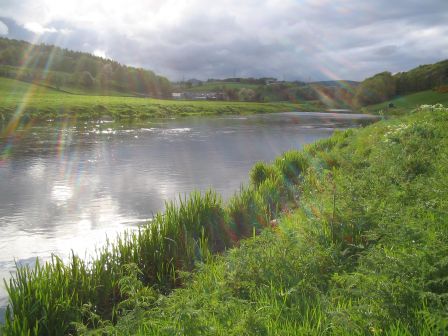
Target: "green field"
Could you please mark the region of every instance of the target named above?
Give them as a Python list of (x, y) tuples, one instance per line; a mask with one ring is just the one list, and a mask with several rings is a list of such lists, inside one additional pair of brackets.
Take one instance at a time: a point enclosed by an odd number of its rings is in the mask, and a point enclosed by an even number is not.
[[(361, 109), (362, 112), (369, 113), (378, 114), (382, 113), (386, 115), (400, 115), (404, 114), (410, 110), (414, 109), (420, 106), (425, 104), (432, 105), (440, 103), (448, 106), (448, 93), (441, 93), (431, 90), (427, 90), (395, 98), (382, 103), (377, 104), (373, 105), (367, 106)], [(388, 107), (391, 102), (395, 106), (391, 108)]]
[(179, 101), (132, 97), (72, 94), (41, 86), (5, 78), (0, 78), (0, 120), (9, 120), (14, 116), (40, 120), (69, 118), (88, 119), (110, 118), (115, 120), (128, 119), (160, 118), (178, 116), (201, 115), (242, 114), (295, 111), (307, 111), (318, 110), (315, 106), (308, 104), (274, 103), (259, 103), (196, 101)]
[(333, 136), (310, 145), (300, 152), (293, 151), (282, 155), (271, 164), (257, 163), (250, 173), (250, 183), (225, 204), (212, 192), (202, 195), (194, 194), (179, 204), (168, 204), (165, 214), (158, 214), (152, 224), (143, 226), (138, 233), (122, 235), (118, 240), (102, 250), (91, 264), (74, 257), (67, 265), (56, 258), (47, 265), (21, 269), (9, 284), (11, 308), (8, 312), (4, 332), (8, 335), (54, 335), (71, 334), (94, 335), (395, 335), (446, 335), (448, 331), (448, 195), (448, 108), (429, 106), (404, 116), (381, 121), (366, 128), (336, 132)]

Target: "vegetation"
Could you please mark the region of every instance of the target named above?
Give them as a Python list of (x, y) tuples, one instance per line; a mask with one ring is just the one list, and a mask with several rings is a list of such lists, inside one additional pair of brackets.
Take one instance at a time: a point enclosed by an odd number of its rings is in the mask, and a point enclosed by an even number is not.
[(444, 92), (440, 92), (435, 90), (426, 90), (428, 91), (423, 91), (406, 95), (394, 97), (394, 98), (381, 103), (367, 106), (360, 110), (365, 113), (378, 114), (382, 114), (390, 116), (393, 115), (404, 115), (409, 111), (417, 108), (422, 105), (434, 105), (439, 103), (444, 105), (448, 105), (448, 93)]
[[(448, 91), (448, 60), (428, 65), (423, 65), (406, 72), (401, 72), (393, 75), (389, 72), (382, 72), (359, 83), (351, 81), (327, 81), (314, 83), (278, 81), (274, 78), (228, 78), (223, 80), (211, 79), (205, 82), (194, 80), (173, 84), (166, 79), (149, 70), (122, 65), (115, 61), (98, 57), (85, 53), (72, 51), (49, 45), (35, 45), (27, 42), (0, 38), (0, 76), (27, 82), (74, 94), (97, 96), (130, 96), (158, 98), (170, 98), (173, 91), (185, 93), (187, 99), (194, 99), (194, 94), (214, 92), (213, 100), (220, 100), (250, 102), (288, 102), (305, 106), (310, 110), (333, 108), (359, 108), (383, 102), (397, 97), (421, 91), (434, 89), (441, 93)], [(141, 114), (147, 116), (164, 109), (152, 108)], [(127, 118), (130, 113), (119, 108), (115, 115), (123, 114)], [(102, 101), (95, 105), (105, 105)]]
[(185, 84), (185, 91), (192, 92), (205, 92), (218, 91), (222, 91), (226, 89), (239, 89), (246, 88), (255, 89), (259, 86), (257, 84), (249, 83), (245, 83), (229, 81), (209, 81), (194, 86)]
[(173, 90), (184, 92), (191, 95), (195, 93), (205, 93), (214, 92), (222, 100), (251, 101), (265, 102), (286, 101), (297, 103), (302, 102), (312, 103), (321, 107), (321, 109), (340, 107), (350, 107), (353, 93), (358, 83), (351, 81), (331, 81), (308, 83), (297, 81), (292, 82), (278, 81), (274, 78), (263, 78), (259, 79), (247, 78), (230, 78), (223, 80), (209, 80), (205, 82), (196, 81), (194, 86), (191, 82), (182, 82), (173, 85)]
[[(121, 334), (157, 335), (317, 335), (443, 335), (448, 331), (447, 298), (448, 222), (446, 195), (448, 158), (447, 130), (448, 108), (427, 107), (405, 118), (385, 121), (362, 130), (348, 130), (310, 146), (301, 154), (308, 158), (309, 165), (301, 176), (299, 209), (291, 213), (283, 212), (278, 226), (244, 242), (239, 247), (209, 261), (193, 276), (185, 288), (175, 290), (170, 296), (160, 296), (146, 308), (135, 306), (109, 331)], [(267, 172), (267, 168), (257, 164), (257, 170)]]
[[(344, 108), (359, 109), (363, 107), (380, 103), (418, 92), (432, 90), (438, 93), (448, 93), (448, 59), (434, 64), (423, 65), (409, 71), (392, 74), (388, 72), (383, 72), (366, 79), (360, 83), (349, 81), (327, 81), (310, 83), (278, 81), (274, 78), (257, 79), (249, 78), (234, 78), (221, 81), (211, 80), (204, 83), (199, 82), (194, 85), (190, 82), (188, 87), (176, 87), (176, 89), (184, 89), (188, 92), (217, 92), (222, 94), (225, 99), (230, 100), (270, 102), (274, 101), (309, 102), (319, 106), (323, 109), (328, 108)], [(425, 101), (423, 95), (418, 103), (423, 104), (438, 103), (428, 96), (429, 100)]]
[(357, 89), (356, 94), (354, 98), (356, 102), (359, 106), (363, 106), (385, 101), (386, 100), (392, 97), (396, 94), (396, 84), (395, 80), (390, 72), (383, 72), (372, 77), (368, 78), (361, 83)]
[(304, 110), (313, 110), (317, 108), (309, 104), (273, 103), (254, 103), (199, 101), (179, 101), (132, 97), (106, 96), (78, 95), (66, 93), (39, 85), (31, 84), (11, 79), (0, 78), (0, 121), (6, 122), (12, 120), (16, 122), (21, 121), (73, 118), (94, 120), (102, 118), (108, 118), (117, 120), (130, 119), (143, 119), (148, 118), (199, 115), (242, 114)]
[[(363, 81), (358, 87), (355, 94), (353, 104), (358, 107), (380, 103), (397, 96), (401, 96), (412, 93), (433, 89), (440, 92), (445, 92), (442, 88), (448, 84), (448, 59), (434, 64), (420, 66), (407, 72), (401, 72), (393, 75), (389, 72), (385, 72), (378, 74)], [(431, 104), (430, 101), (421, 103)]]
[(448, 84), (448, 59), (434, 64), (422, 65), (406, 72), (401, 72), (394, 75), (396, 82), (396, 92), (398, 95), (432, 89)]
[(216, 100), (263, 102), (288, 102), (316, 106), (322, 109), (328, 107), (347, 107), (348, 99), (356, 82), (340, 81), (307, 84), (302, 82), (290, 82), (278, 81), (274, 78), (230, 78), (223, 80), (211, 80), (204, 82), (193, 80), (173, 85), (166, 78), (156, 75), (153, 71), (122, 65), (115, 61), (99, 57), (86, 53), (72, 51), (45, 44), (36, 45), (23, 41), (0, 38), (0, 76), (40, 85), (69, 93), (85, 95), (101, 96), (132, 96), (158, 98), (170, 98), (173, 91), (193, 94), (198, 93), (210, 92), (219, 93)]
[[(7, 285), (11, 306), (7, 311), (4, 332), (8, 335), (20, 335), (32, 329), (32, 335), (56, 335), (72, 333), (81, 325), (88, 327), (97, 327), (100, 321), (116, 321), (123, 313), (122, 307), (129, 304), (132, 299), (126, 289), (130, 267), (142, 285), (138, 291), (143, 300), (166, 293), (185, 282), (178, 271), (192, 271), (195, 263), (208, 260), (212, 253), (221, 252), (237, 244), (240, 239), (254, 234), (270, 224), (270, 220), (277, 216), (281, 204), (295, 200), (287, 197), (296, 195), (295, 185), (283, 184), (280, 173), (275, 180), (268, 178), (244, 189), (230, 200), (228, 207), (224, 207), (220, 198), (213, 192), (207, 192), (204, 196), (194, 192), (188, 199), (167, 203), (164, 214), (157, 214), (152, 221), (138, 230), (126, 232), (114, 242), (97, 251), (97, 257), (90, 262), (83, 261), (74, 255), (70, 262), (66, 264), (56, 257), (44, 265), (36, 264), (34, 268), (22, 268), (17, 270), (17, 274)], [(295, 167), (299, 153), (290, 153), (284, 156), (284, 164)]]
[(302, 152), (287, 152), (270, 165), (259, 163), (250, 171), (251, 183), (234, 196), (225, 206), (214, 192), (191, 195), (189, 199), (167, 204), (167, 210), (139, 230), (126, 233), (99, 251), (96, 259), (86, 263), (74, 256), (68, 265), (55, 258), (49, 264), (20, 269), (8, 285), (10, 303), (3, 332), (8, 335), (115, 334), (132, 335), (381, 335), (442, 335), (448, 332), (447, 302), (448, 252), (448, 205), (446, 192), (448, 185), (448, 109), (438, 105), (424, 107), (405, 117), (382, 121), (364, 129), (340, 131), (330, 138), (308, 146)]
[(42, 84), (56, 88), (70, 91), (74, 89), (86, 92), (93, 90), (106, 94), (113, 92), (126, 93), (134, 95), (142, 95), (154, 97), (171, 97), (171, 87), (169, 81), (165, 78), (157, 75), (151, 71), (139, 68), (129, 67), (112, 60), (99, 57), (86, 53), (72, 51), (54, 46), (42, 44), (37, 45), (22, 41), (0, 38), (0, 76), (29, 82)]

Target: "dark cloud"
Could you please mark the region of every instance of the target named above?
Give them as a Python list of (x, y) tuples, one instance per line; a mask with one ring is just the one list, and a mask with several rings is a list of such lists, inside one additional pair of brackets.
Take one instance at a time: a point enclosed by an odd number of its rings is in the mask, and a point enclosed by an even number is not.
[(448, 2), (444, 0), (395, 0), (360, 1), (350, 0), (304, 0), (299, 2), (291, 0), (271, 0), (249, 1), (226, 0), (211, 2), (203, 0), (181, 1), (165, 0), (125, 3), (120, 0), (110, 0), (106, 6), (97, 1), (64, 2), (64, 6), (50, 0), (26, 0), (18, 4), (14, 1), (3, 1), (0, 7), (5, 17), (0, 19), (8, 26), (10, 37), (56, 44), (68, 48), (90, 52), (102, 53), (123, 63), (149, 68), (172, 79), (194, 77), (198, 78), (240, 76), (272, 76), (289, 79), (323, 79), (334, 78), (361, 79), (385, 70), (393, 72), (406, 70), (423, 63), (431, 63), (448, 57)]

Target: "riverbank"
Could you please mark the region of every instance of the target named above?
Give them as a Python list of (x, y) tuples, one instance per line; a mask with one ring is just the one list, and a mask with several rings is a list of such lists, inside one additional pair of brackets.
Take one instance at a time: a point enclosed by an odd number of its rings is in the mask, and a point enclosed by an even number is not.
[[(127, 228), (133, 228), (164, 209), (164, 203), (196, 190), (207, 191), (211, 186), (227, 201), (248, 179), (248, 172), (257, 161), (269, 162), (281, 153), (330, 136), (335, 129), (356, 127), (376, 120), (366, 115), (356, 115), (301, 112), (289, 112), (236, 116), (186, 117), (130, 122), (85, 122), (79, 123), (49, 122), (21, 128), (8, 138), (7, 147), (0, 148), (0, 190), (10, 191), (2, 194), (0, 205), (0, 221), (4, 235), (0, 235), (0, 245), (3, 249), (0, 259), (0, 279), (8, 278), (15, 269), (14, 260), (21, 265), (32, 264), (34, 259), (48, 260), (52, 252), (66, 260), (72, 248), (79, 255), (92, 255), (95, 246), (104, 246), (107, 236), (113, 238)], [(4, 286), (0, 286), (0, 324), (2, 319), (1, 313), (7, 298)]]
[(124, 310), (124, 315), (112, 330), (120, 334), (159, 335), (182, 334), (229, 335), (295, 335), (299, 334), (376, 335), (433, 335), (446, 333), (448, 326), (446, 316), (448, 241), (448, 199), (446, 193), (448, 182), (448, 133), (445, 126), (448, 119), (448, 109), (427, 107), (403, 118), (380, 122), (361, 130), (349, 130), (307, 147), (303, 153), (309, 160), (309, 167), (301, 174), (299, 208), (281, 214), (273, 229), (264, 231), (260, 236), (249, 239), (222, 257), (213, 258), (188, 280), (188, 285), (167, 296), (160, 296), (144, 301), (137, 294), (132, 296), (136, 303)]
[[(35, 326), (36, 334), (45, 335), (73, 332), (84, 333), (90, 329), (113, 334), (171, 335), (176, 334), (237, 335), (348, 334), (439, 334), (446, 330), (446, 285), (448, 250), (448, 211), (446, 191), (448, 183), (448, 132), (445, 126), (448, 120), (448, 108), (428, 107), (404, 117), (380, 122), (363, 129), (338, 132), (330, 138), (306, 147), (304, 151), (287, 153), (270, 165), (258, 164), (251, 170), (251, 184), (225, 204), (212, 191), (202, 196), (195, 194), (179, 204), (169, 204), (164, 215), (157, 215), (152, 225), (143, 227), (138, 233), (126, 235), (112, 245), (100, 251), (96, 260), (90, 265), (75, 257), (68, 266), (55, 258), (51, 264), (20, 272), (9, 288), (14, 308), (15, 322), (7, 318), (6, 334), (14, 335)], [(234, 248), (219, 257), (215, 253)]]
[(264, 103), (208, 101), (182, 101), (132, 97), (112, 96), (98, 96), (75, 94), (71, 94), (42, 86), (5, 78), (0, 78), (0, 121), (19, 120), (26, 122), (32, 120), (65, 119), (96, 120), (100, 119), (121, 120), (133, 120), (155, 118), (165, 118), (178, 116), (244, 114), (264, 113), (298, 111), (318, 111), (320, 107), (307, 103), (300, 104), (284, 103)]

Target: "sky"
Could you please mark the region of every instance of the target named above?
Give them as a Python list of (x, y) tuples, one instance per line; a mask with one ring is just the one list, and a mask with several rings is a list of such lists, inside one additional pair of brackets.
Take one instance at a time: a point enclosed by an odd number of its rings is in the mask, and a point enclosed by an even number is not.
[(361, 80), (382, 71), (398, 72), (408, 70), (421, 64), (433, 63), (448, 58), (448, 0), (195, 0), (105, 0), (0, 0), (0, 36), (36, 42), (49, 43), (74, 50), (78, 50), (113, 59), (125, 64), (150, 69), (173, 80), (193, 78), (201, 79), (235, 77), (275, 77), (279, 79), (308, 81), (338, 79)]

